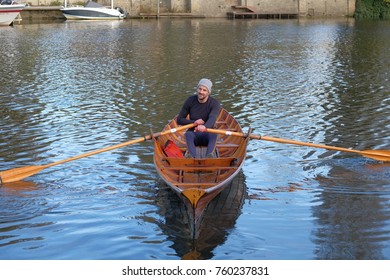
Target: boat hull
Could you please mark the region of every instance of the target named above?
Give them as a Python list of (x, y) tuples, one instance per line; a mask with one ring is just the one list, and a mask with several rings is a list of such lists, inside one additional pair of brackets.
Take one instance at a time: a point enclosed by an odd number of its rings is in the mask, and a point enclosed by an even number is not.
[(8, 26), (12, 24), (12, 23), (19, 14), (25, 7), (25, 5), (23, 4), (16, 4), (12, 5), (0, 5), (0, 26)]
[(125, 15), (118, 10), (116, 9), (100, 8), (78, 7), (69, 7), (71, 8), (67, 8), (61, 9), (61, 10), (63, 14), (66, 18), (68, 20), (105, 20), (120, 19), (124, 19)]
[[(163, 148), (168, 140), (173, 141), (185, 154), (186, 148), (184, 134), (184, 130), (176, 133), (167, 135), (154, 139), (154, 162), (157, 170), (160, 176), (183, 201), (187, 207), (190, 220), (192, 220), (192, 230), (195, 238), (199, 234), (198, 229), (201, 222), (204, 211), (212, 200), (216, 197), (224, 190), (240, 171), (245, 159), (246, 153), (246, 149), (249, 138), (229, 136), (230, 135), (219, 135), (217, 141), (217, 157), (213, 158), (206, 158), (202, 157), (192, 158), (183, 158), (169, 157), (165, 155)], [(215, 127), (219, 129), (224, 129), (243, 132), (237, 121), (225, 110), (221, 108)], [(164, 129), (171, 129), (179, 126), (174, 118)], [(206, 147), (200, 147), (197, 149), (206, 149)], [(205, 154), (200, 151), (198, 155)]]

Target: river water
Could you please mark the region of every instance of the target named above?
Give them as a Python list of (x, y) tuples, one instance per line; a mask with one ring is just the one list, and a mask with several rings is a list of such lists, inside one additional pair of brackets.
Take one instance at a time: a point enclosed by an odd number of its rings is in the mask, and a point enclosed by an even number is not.
[[(390, 21), (358, 22), (352, 19), (296, 20), (159, 19), (106, 22), (68, 22), (18, 25), (0, 28), (0, 171), (31, 165), (42, 165), (140, 137), (160, 130), (179, 110), (185, 98), (194, 93), (197, 81), (205, 76), (214, 82), (212, 93), (246, 130), (252, 127), (257, 134), (360, 150), (390, 149)], [(319, 259), (390, 259), (390, 165), (355, 154), (251, 139), (245, 164), (233, 185), (240, 195), (224, 205), (217, 198), (205, 216), (203, 234), (195, 243), (191, 239), (183, 217), (183, 204), (159, 178), (153, 164), (153, 148), (151, 142), (145, 142), (48, 168), (20, 182), (0, 186), (0, 259), (118, 259), (173, 260), (188, 258), (223, 260), (232, 259), (314, 260)]]

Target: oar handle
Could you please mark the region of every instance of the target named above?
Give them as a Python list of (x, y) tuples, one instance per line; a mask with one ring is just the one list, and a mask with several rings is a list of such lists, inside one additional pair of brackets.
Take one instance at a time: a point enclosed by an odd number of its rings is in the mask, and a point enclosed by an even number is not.
[(154, 133), (154, 134), (149, 136), (152, 136), (148, 139), (152, 139), (152, 137), (154, 137), (156, 138), (160, 136), (174, 133), (185, 130), (192, 128), (198, 125), (194, 123), (192, 123), (190, 124), (173, 128), (165, 130), (161, 132)]
[[(210, 133), (219, 134), (229, 136), (246, 137), (249, 135), (242, 133), (228, 130), (224, 130), (216, 129), (207, 128), (206, 131)], [(259, 136), (251, 134), (250, 137), (254, 136), (253, 138), (257, 137), (261, 138), (261, 136)]]

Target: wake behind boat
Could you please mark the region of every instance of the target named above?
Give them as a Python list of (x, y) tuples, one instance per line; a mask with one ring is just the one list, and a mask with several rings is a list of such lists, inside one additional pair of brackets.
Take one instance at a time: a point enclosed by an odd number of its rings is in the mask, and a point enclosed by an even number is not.
[(9, 0), (2, 0), (0, 4), (0, 26), (8, 26), (12, 24), (12, 23), (15, 19), (25, 7), (27, 5), (23, 4), (17, 4), (16, 2)]
[[(153, 138), (154, 144), (154, 161), (157, 171), (161, 177), (182, 199), (186, 205), (188, 210), (194, 239), (199, 234), (198, 230), (204, 211), (212, 200), (226, 188), (229, 184), (240, 171), (245, 159), (247, 145), (250, 137), (237, 137), (226, 135), (219, 135), (216, 147), (216, 154), (214, 158), (205, 158), (207, 147), (198, 147), (197, 158), (188, 158), (181, 155), (176, 156), (168, 154), (166, 150), (167, 144), (170, 140), (181, 149), (181, 153), (185, 155), (186, 147), (184, 135), (185, 131), (181, 130), (180, 132)], [(217, 119), (215, 126), (216, 128), (236, 132), (242, 132), (241, 126), (226, 110), (222, 108)], [(180, 127), (175, 120), (170, 121), (163, 130), (170, 130)]]
[(85, 6), (67, 7), (67, 4), (65, 4), (65, 8), (61, 9), (63, 14), (67, 20), (103, 20), (118, 19), (122, 19), (126, 18), (126, 13), (122, 9), (118, 7), (114, 8), (112, 0), (111, 2), (111, 6), (112, 7), (108, 8), (97, 3), (92, 1), (88, 1)]

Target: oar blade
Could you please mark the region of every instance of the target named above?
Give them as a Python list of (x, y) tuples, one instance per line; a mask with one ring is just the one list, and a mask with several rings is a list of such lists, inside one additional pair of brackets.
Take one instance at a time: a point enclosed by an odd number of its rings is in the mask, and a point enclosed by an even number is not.
[(13, 169), (0, 172), (0, 175), (1, 183), (7, 183), (16, 182), (33, 175), (45, 168), (45, 166), (27, 166), (23, 167), (15, 168)]
[(360, 153), (366, 157), (374, 159), (380, 161), (389, 162), (390, 160), (390, 151), (388, 150), (364, 150)]

